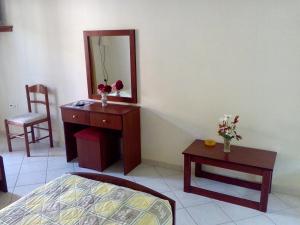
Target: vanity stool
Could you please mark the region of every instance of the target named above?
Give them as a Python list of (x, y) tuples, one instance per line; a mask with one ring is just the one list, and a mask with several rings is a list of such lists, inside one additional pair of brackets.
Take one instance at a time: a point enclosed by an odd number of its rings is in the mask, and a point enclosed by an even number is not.
[(96, 170), (101, 172), (111, 165), (119, 159), (119, 142), (118, 138), (116, 134), (112, 132), (102, 132), (99, 128), (90, 127), (76, 133), (74, 135), (76, 139), (79, 166), (82, 167)]

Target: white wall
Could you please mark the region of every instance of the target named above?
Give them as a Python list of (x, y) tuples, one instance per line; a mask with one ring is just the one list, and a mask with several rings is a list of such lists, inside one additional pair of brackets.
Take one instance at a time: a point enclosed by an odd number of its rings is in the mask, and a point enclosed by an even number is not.
[[(239, 144), (241, 145), (271, 149), (279, 152), (274, 179), (274, 189), (286, 192), (300, 193), (300, 156), (299, 152), (300, 108), (299, 96), (300, 68), (300, 0), (228, 0), (224, 1), (208, 0), (192, 0), (188, 1), (174, 0), (125, 0), (121, 1), (113, 0), (6, 0), (8, 21), (14, 25), (14, 33), (0, 33), (1, 119), (11, 113), (8, 107), (9, 102), (19, 104), (18, 112), (25, 108), (24, 83), (43, 83), (49, 86), (55, 96), (52, 100), (52, 113), (56, 131), (60, 131), (61, 123), (58, 106), (71, 101), (87, 97), (84, 51), (82, 31), (92, 29), (128, 29), (133, 28), (137, 30), (137, 53), (139, 101), (142, 107), (142, 158), (182, 165), (182, 150), (196, 138), (214, 138), (220, 140), (216, 133), (216, 123), (223, 113), (239, 114), (241, 118), (240, 131), (244, 138)], [(63, 135), (56, 132), (56, 138)]]

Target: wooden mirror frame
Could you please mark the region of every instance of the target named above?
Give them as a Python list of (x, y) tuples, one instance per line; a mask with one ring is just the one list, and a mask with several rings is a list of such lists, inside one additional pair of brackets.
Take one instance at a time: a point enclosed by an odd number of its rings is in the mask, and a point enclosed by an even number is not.
[(135, 35), (135, 30), (105, 30), (85, 31), (83, 32), (84, 38), (85, 55), (86, 61), (87, 84), (88, 88), (88, 94), (89, 98), (94, 99), (100, 100), (101, 96), (98, 94), (93, 94), (93, 85), (92, 70), (90, 54), (90, 47), (89, 38), (95, 36), (129, 36), (130, 51), (131, 85), (131, 97), (113, 96), (108, 96), (109, 101), (123, 102), (132, 103), (137, 103), (137, 87), (136, 64), (136, 58)]

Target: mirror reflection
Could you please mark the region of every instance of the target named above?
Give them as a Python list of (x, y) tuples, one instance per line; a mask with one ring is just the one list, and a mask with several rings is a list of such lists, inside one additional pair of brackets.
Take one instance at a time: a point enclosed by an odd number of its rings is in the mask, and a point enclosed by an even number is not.
[[(89, 40), (91, 63), (92, 84), (93, 94), (97, 94), (98, 85), (102, 83), (103, 84), (107, 84), (113, 86), (113, 90), (108, 96), (132, 97), (131, 83), (130, 52), (130, 43), (129, 36), (90, 36)], [(121, 86), (122, 90), (118, 90)], [(124, 85), (119, 85), (122, 83)]]

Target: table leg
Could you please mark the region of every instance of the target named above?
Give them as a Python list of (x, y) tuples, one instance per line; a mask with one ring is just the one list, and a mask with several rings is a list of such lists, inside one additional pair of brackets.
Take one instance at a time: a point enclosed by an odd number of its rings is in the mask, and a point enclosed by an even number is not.
[(264, 171), (263, 174), (261, 190), (261, 197), (260, 199), (259, 210), (265, 212), (267, 211), (268, 197), (270, 190), (271, 185), (272, 171)]
[(191, 160), (189, 155), (184, 155), (184, 192), (190, 192), (191, 186)]
[(273, 173), (272, 171), (271, 176), (270, 186), (269, 193), (271, 193), (272, 187)]
[(202, 169), (202, 164), (198, 163), (195, 163), (195, 176), (197, 177), (201, 177)]

